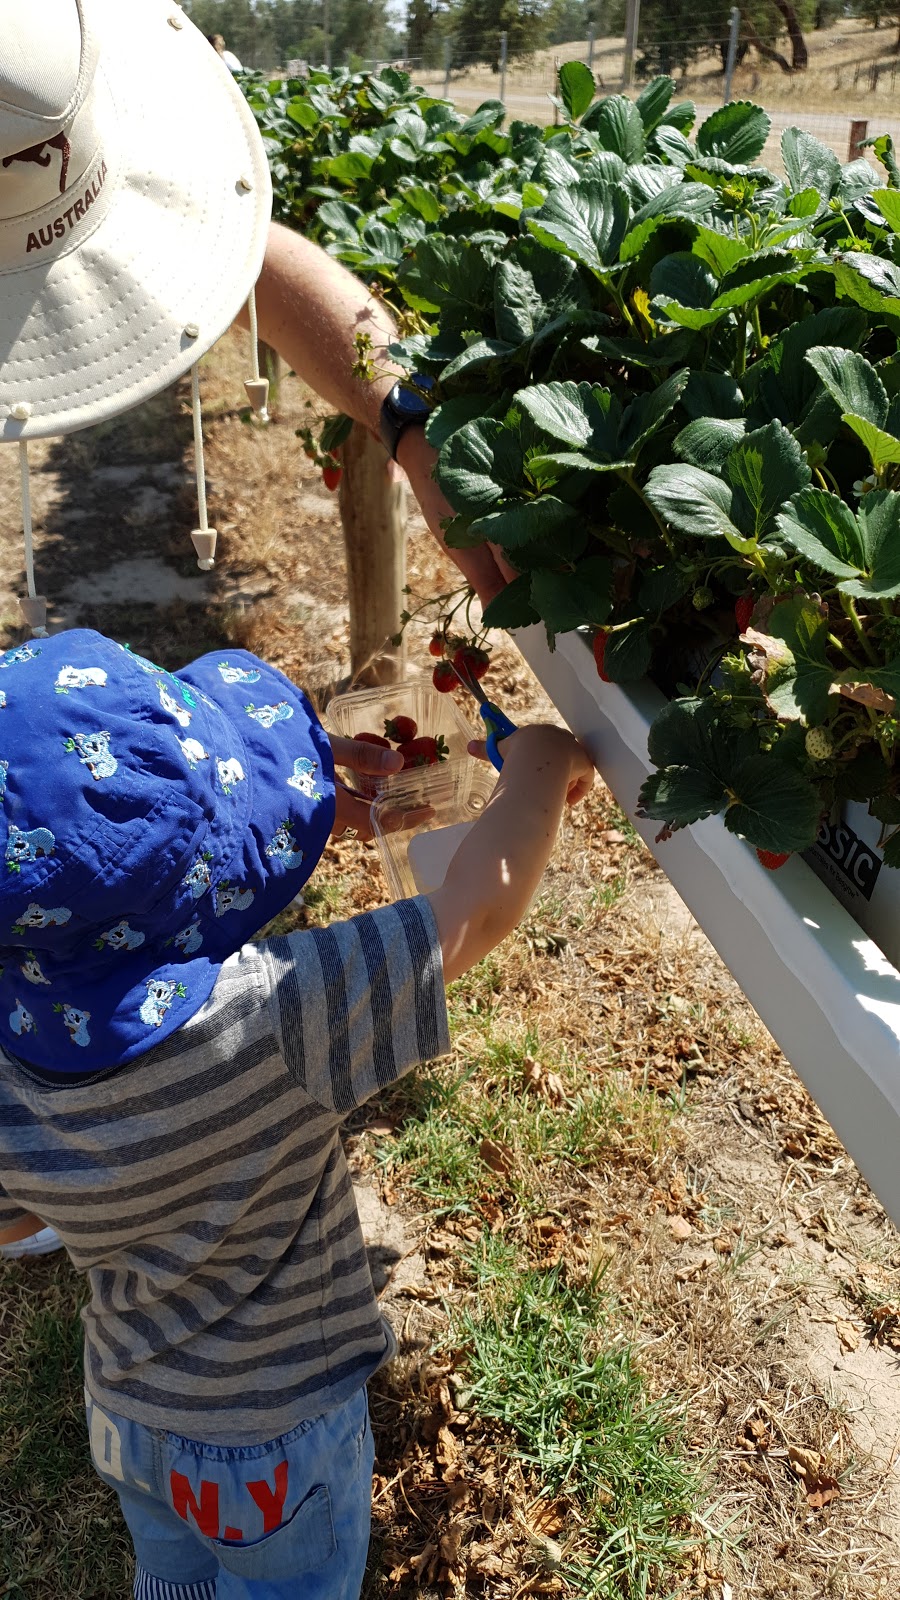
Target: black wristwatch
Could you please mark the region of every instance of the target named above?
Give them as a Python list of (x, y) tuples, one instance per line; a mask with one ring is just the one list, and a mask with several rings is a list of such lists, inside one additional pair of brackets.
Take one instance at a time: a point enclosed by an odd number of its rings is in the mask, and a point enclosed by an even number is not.
[(412, 426), (423, 426), (429, 416), (431, 408), (425, 398), (407, 385), (413, 383), (421, 390), (430, 390), (433, 386), (434, 379), (421, 374), (414, 374), (407, 380), (399, 380), (391, 389), (382, 404), (380, 415), (380, 437), (389, 455), (396, 461), (399, 444), (406, 430)]

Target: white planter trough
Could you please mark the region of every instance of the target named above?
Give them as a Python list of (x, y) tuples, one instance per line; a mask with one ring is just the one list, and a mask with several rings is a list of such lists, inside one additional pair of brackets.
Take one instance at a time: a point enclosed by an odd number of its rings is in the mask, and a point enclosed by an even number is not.
[(639, 788), (651, 768), (647, 752), (647, 729), (664, 702), (659, 690), (647, 682), (625, 688), (599, 680), (587, 639), (577, 633), (561, 637), (551, 654), (542, 626), (516, 632), (515, 642), (573, 732), (589, 750), (600, 773), (778, 1043), (895, 1223), (900, 1227), (900, 973), (806, 863), (795, 856), (775, 873), (761, 867), (753, 850), (714, 818), (680, 831), (659, 846), (653, 842), (661, 824), (635, 817)]

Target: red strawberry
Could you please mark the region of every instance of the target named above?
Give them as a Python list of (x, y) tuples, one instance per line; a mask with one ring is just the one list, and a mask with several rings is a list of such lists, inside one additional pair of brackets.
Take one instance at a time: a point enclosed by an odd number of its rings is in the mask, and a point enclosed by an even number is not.
[(342, 474), (342, 469), (336, 465), (326, 465), (323, 469), (322, 475), (324, 484), (326, 488), (332, 491), (337, 489), (341, 480)]
[(604, 671), (604, 661), (609, 635), (606, 630), (601, 628), (596, 631), (593, 642), (593, 653), (598, 674), (602, 681), (607, 682), (612, 681)]
[(431, 656), (437, 658), (441, 658), (444, 653), (444, 636), (439, 633), (435, 633), (432, 637), (429, 643), (428, 649)]
[(386, 720), (384, 726), (386, 738), (399, 746), (408, 742), (415, 738), (417, 731), (417, 723), (409, 716), (400, 715)]
[(748, 627), (755, 604), (754, 596), (748, 594), (740, 597), (735, 604), (735, 617), (739, 634), (744, 633)]
[(442, 693), (448, 693), (455, 687), (458, 681), (451, 663), (447, 661), (440, 661), (433, 670), (432, 679), (434, 688)]
[(490, 664), (490, 658), (486, 651), (476, 646), (461, 645), (455, 652), (452, 659), (453, 667), (464, 676), (469, 676), (479, 681), (488, 671)]
[(437, 738), (426, 736), (417, 737), (399, 746), (400, 753), (404, 758), (404, 770), (414, 767), (432, 765), (447, 758), (449, 752), (443, 737), (441, 734)]
[(762, 865), (770, 871), (774, 871), (783, 866), (790, 856), (791, 852), (785, 852), (781, 853), (757, 848), (756, 852), (759, 860)]
[(390, 744), (388, 739), (372, 732), (362, 732), (354, 736), (357, 741), (363, 742), (385, 748), (390, 748)]

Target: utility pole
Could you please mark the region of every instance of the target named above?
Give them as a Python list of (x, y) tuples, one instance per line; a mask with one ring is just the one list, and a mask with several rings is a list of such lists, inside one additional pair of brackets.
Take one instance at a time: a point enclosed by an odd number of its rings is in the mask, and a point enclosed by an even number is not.
[(451, 39), (447, 38), (444, 42), (444, 72), (443, 95), (444, 100), (448, 98), (451, 71), (452, 51)]
[(640, 21), (640, 0), (627, 0), (626, 7), (625, 46), (623, 65), (623, 88), (627, 90), (633, 87), (635, 59), (636, 54)]
[(329, 22), (329, 0), (323, 0), (323, 17), (324, 45), (324, 63), (326, 67), (330, 69), (331, 65), (331, 46)]

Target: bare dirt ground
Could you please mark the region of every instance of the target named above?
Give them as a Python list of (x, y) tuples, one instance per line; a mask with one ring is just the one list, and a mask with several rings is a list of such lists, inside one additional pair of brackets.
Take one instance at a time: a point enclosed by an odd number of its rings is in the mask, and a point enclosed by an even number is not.
[[(486, 993), (465, 990), (456, 1027), (456, 1064), (477, 1058), (476, 1018), (488, 1006), (492, 1027), (507, 1040), (540, 1039), (540, 1066), (529, 1087), (551, 1098), (567, 1091), (551, 1074), (577, 1072), (618, 1098), (622, 1113), (593, 1164), (558, 1161), (546, 1175), (540, 1216), (516, 1205), (510, 1171), (486, 1169), (476, 1215), (428, 1203), (391, 1144), (415, 1091), (402, 1087), (353, 1121), (347, 1139), (378, 1288), (400, 1338), (400, 1356), (372, 1385), (379, 1460), (368, 1596), (576, 1594), (559, 1569), (559, 1550), (579, 1537), (566, 1497), (549, 1506), (506, 1430), (467, 1410), (458, 1375), (465, 1361), (448, 1334), (450, 1313), (470, 1292), (458, 1268), (457, 1253), (490, 1223), (532, 1265), (604, 1272), (653, 1393), (679, 1396), (694, 1456), (708, 1461), (710, 1496), (695, 1509), (696, 1548), (679, 1585), (652, 1592), (719, 1599), (893, 1600), (900, 1563), (900, 1239), (718, 958), (602, 787), (567, 822), (533, 916), (499, 951)], [(185, 396), (167, 397), (92, 435), (32, 448), (38, 572), (55, 623), (98, 626), (174, 668), (205, 649), (244, 643), (322, 694), (347, 671), (342, 552), (335, 504), (298, 450), (293, 429), (308, 418), (306, 393), (293, 377), (283, 383), (278, 422), (265, 432), (241, 419), (245, 342), (233, 335), (205, 366), (211, 518), (220, 527), (221, 557), (212, 575), (199, 575), (189, 540), (194, 505)], [(350, 914), (385, 897), (373, 846), (332, 844), (300, 920)], [(21, 565), (14, 452), (0, 452), (0, 498), (7, 509), (0, 545), (0, 620), (3, 646), (22, 638), (15, 613)], [(553, 713), (513, 647), (497, 639), (496, 693), (517, 718)], [(409, 582), (423, 594), (443, 587), (444, 570), (422, 525), (412, 520)], [(68, 1584), (72, 1600), (114, 1600), (95, 1575)], [(410, 639), (410, 669), (427, 668), (424, 628)], [(0, 1592), (49, 1600), (49, 1582)]]

